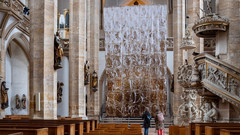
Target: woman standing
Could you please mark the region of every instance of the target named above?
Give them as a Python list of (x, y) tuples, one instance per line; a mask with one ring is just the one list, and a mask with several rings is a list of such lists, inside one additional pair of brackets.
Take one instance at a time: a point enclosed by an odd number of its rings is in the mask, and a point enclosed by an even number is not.
[(158, 131), (158, 135), (163, 135), (164, 123), (164, 118), (163, 113), (161, 113), (157, 108), (156, 110), (155, 122), (156, 124), (156, 130)]
[(146, 106), (145, 111), (142, 116), (142, 119), (144, 119), (143, 128), (144, 126), (144, 135), (148, 135), (148, 129), (150, 126), (150, 124), (151, 116), (149, 112), (149, 108), (147, 107)]

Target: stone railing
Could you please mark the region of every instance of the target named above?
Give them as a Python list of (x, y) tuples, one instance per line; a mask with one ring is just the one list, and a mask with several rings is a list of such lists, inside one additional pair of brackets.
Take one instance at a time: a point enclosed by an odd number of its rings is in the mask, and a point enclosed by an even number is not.
[(30, 22), (30, 17), (29, 15), (25, 15), (23, 12), (23, 10), (25, 6), (20, 0), (0, 0), (0, 8), (2, 12), (5, 12), (11, 15), (15, 18), (20, 22), (18, 27), (26, 33), (24, 34), (29, 34)]
[(204, 54), (200, 54), (194, 58), (194, 59), (198, 66), (198, 69), (200, 76), (199, 76), (201, 81), (202, 87), (203, 87), (225, 100), (239, 107), (240, 107), (240, 90), (239, 92), (240, 86), (240, 69), (239, 69), (220, 60), (206, 53), (202, 53)]
[(23, 19), (25, 17), (29, 19), (29, 15), (24, 15), (23, 11), (24, 7), (24, 4), (19, 0), (0, 0), (0, 7), (2, 10), (11, 11), (14, 16), (15, 14), (15, 17)]

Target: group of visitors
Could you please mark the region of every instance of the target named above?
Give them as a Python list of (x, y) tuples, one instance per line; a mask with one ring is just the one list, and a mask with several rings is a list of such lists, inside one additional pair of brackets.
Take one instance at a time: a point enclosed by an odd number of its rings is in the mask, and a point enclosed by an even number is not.
[[(164, 123), (164, 118), (163, 113), (158, 110), (160, 109), (156, 109), (155, 121), (156, 129), (157, 133), (158, 131), (158, 135), (163, 135)], [(149, 111), (149, 109), (150, 108), (146, 107), (145, 111), (142, 116), (142, 119), (144, 119), (143, 128), (144, 126), (144, 135), (148, 135), (148, 130), (150, 126), (151, 115)]]

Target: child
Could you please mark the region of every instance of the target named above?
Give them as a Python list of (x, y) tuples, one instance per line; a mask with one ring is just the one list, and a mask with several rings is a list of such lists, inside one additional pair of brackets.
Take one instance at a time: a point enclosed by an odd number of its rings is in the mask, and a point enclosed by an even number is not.
[(156, 122), (156, 130), (158, 131), (158, 135), (163, 135), (164, 123), (164, 118), (163, 113), (160, 112), (159, 109), (156, 109), (155, 124)]

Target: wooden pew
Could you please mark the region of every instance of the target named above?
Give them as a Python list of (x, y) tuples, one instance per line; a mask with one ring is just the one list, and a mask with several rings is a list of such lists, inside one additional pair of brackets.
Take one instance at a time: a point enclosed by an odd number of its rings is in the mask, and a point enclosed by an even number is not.
[(187, 129), (186, 131), (186, 126), (169, 126), (169, 135), (184, 135), (188, 134)]
[(23, 132), (18, 132), (9, 134), (7, 135), (23, 135)]
[(50, 126), (55, 126), (64, 125), (64, 134), (69, 135), (75, 135), (75, 124), (71, 124), (62, 122), (62, 124), (60, 121), (48, 120), (0, 120), (0, 125), (3, 125), (7, 123), (8, 125), (12, 124), (13, 125), (24, 125), (26, 126), (30, 124), (35, 125), (47, 127)]
[(221, 129), (234, 130), (240, 130), (240, 127), (224, 127), (226, 126), (222, 127), (214, 127), (206, 126), (205, 129), (205, 135), (220, 135), (220, 131)]
[(21, 132), (25, 135), (48, 135), (48, 130), (47, 128), (35, 129), (21, 129), (7, 128), (0, 128), (0, 131), (1, 135), (6, 135), (18, 132)]
[(11, 124), (6, 123), (6, 124), (1, 123), (0, 126), (0, 128), (14, 128), (19, 129), (23, 128), (32, 129), (47, 128), (48, 128), (48, 134), (51, 135), (64, 135), (64, 126), (62, 125), (55, 125), (57, 126), (51, 125), (44, 125), (28, 124), (19, 124), (21, 125), (17, 124), (18, 125), (14, 124), (10, 123)]
[(240, 130), (231, 130), (221, 129), (220, 131), (220, 135), (240, 135)]
[[(76, 130), (78, 135), (82, 135), (83, 134), (83, 130), (82, 126), (84, 126), (80, 123), (84, 123), (85, 132), (89, 132), (90, 130), (90, 121), (93, 121), (91, 120), (0, 120), (0, 123), (10, 122), (19, 123), (25, 123), (23, 122), (27, 123), (31, 122), (38, 123), (53, 124), (62, 124), (66, 125), (65, 124), (69, 125), (69, 123), (72, 123), (76, 125)], [(66, 126), (63, 126), (65, 127), (65, 131), (66, 129), (67, 131)], [(70, 128), (72, 127), (67, 127)]]
[(240, 123), (199, 123), (195, 124), (195, 135), (202, 135), (202, 133), (205, 133), (205, 128), (206, 126), (217, 127), (239, 127), (240, 125)]

